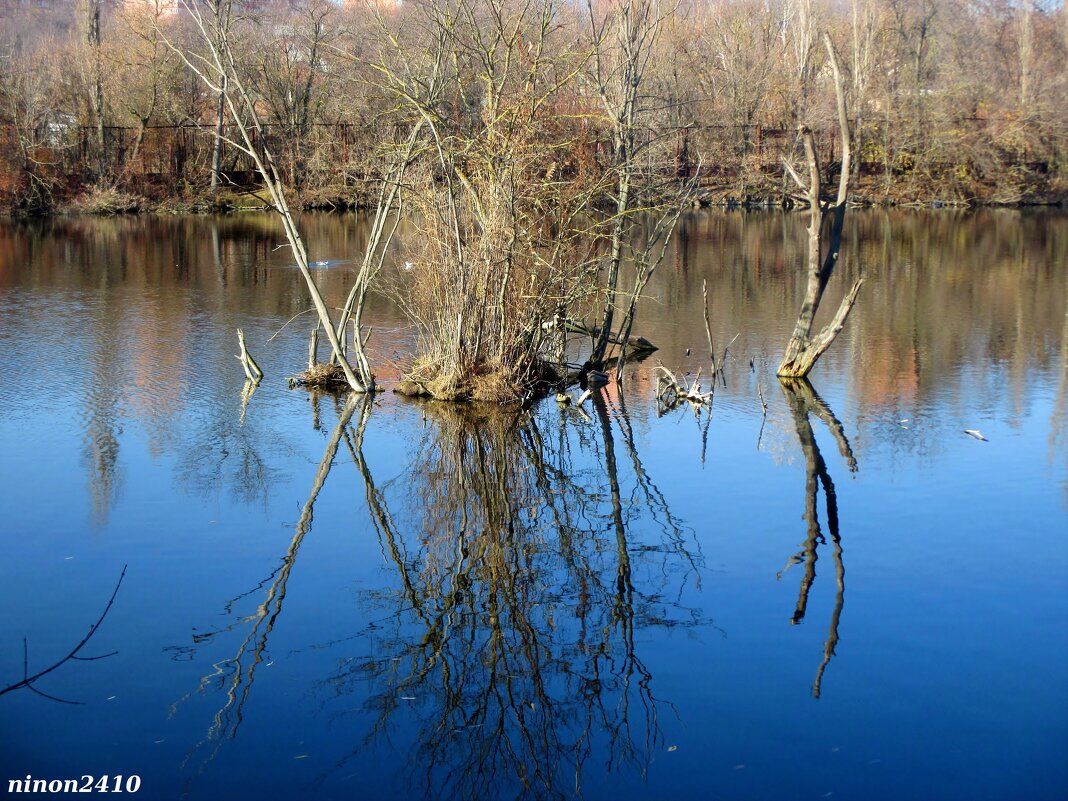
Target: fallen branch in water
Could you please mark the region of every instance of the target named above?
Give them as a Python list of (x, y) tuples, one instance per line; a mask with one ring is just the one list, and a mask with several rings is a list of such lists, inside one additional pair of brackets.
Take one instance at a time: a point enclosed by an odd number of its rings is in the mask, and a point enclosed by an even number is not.
[[(647, 354), (655, 351), (659, 348), (642, 336), (628, 336), (624, 338), (617, 334), (611, 332), (607, 338), (608, 343), (623, 347), (628, 354)], [(600, 337), (601, 331), (600, 327), (592, 327), (571, 319), (564, 319), (562, 323), (564, 330), (569, 333), (575, 333), (587, 336), (594, 340)]]
[(703, 392), (700, 382), (701, 374), (700, 369), (689, 385), (684, 384), (669, 370), (660, 363), (657, 368), (662, 372), (657, 376), (656, 393), (656, 398), (659, 404), (668, 409), (673, 409), (684, 402), (688, 402), (696, 406), (711, 405), (714, 393), (711, 389), (707, 392)]
[(91, 657), (84, 657), (77, 655), (90, 640), (97, 631), (113, 605), (127, 569), (125, 564), (123, 569), (107, 604), (96, 622), (89, 629), (87, 633), (77, 645), (65, 656), (50, 666), (30, 676), (28, 672), (28, 648), (26, 638), (23, 639), (24, 649), (24, 679), (0, 690), (0, 696), (18, 689), (25, 688), (41, 696), (61, 703), (72, 704), (84, 704), (84, 702), (66, 700), (47, 694), (33, 686), (36, 681), (57, 669), (70, 660), (87, 661), (94, 661), (117, 655), (117, 651)]

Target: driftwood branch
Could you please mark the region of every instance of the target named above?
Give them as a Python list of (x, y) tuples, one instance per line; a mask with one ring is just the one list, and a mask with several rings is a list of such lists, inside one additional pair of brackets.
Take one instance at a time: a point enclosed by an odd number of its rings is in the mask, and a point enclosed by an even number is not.
[(656, 391), (656, 397), (658, 404), (663, 408), (670, 410), (685, 402), (690, 403), (692, 407), (696, 409), (702, 406), (711, 405), (714, 393), (711, 388), (706, 392), (701, 385), (701, 374), (700, 369), (691, 382), (686, 384), (681, 381), (669, 370), (660, 363), (657, 368), (661, 373), (657, 376)]
[[(625, 342), (617, 333), (609, 332), (606, 339), (608, 344), (622, 346), (628, 355), (645, 354), (655, 352), (659, 348), (644, 337), (629, 335)], [(561, 324), (566, 332), (581, 334), (589, 337), (593, 340), (597, 340), (601, 335), (602, 331), (601, 327), (592, 327), (578, 321), (569, 319), (564, 319)]]
[(237, 329), (238, 341), (240, 352), (235, 356), (241, 363), (248, 380), (258, 384), (262, 379), (264, 374), (248, 351), (246, 345), (244, 335), (242, 329)]

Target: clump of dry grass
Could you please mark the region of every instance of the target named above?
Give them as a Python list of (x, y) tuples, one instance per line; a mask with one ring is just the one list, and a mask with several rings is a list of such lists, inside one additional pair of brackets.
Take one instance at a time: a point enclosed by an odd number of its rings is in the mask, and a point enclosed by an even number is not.
[(514, 403), (546, 394), (559, 378), (558, 374), (546, 363), (538, 361), (522, 372), (497, 362), (474, 365), (466, 372), (442, 368), (441, 363), (432, 362), (424, 358), (418, 362), (406, 376), (406, 381), (419, 388), (419, 393), (408, 392), (404, 394), (425, 394), (435, 399), (447, 401), (478, 401), (499, 404)]
[(104, 215), (131, 214), (142, 213), (148, 209), (148, 203), (145, 198), (127, 193), (115, 186), (104, 184), (98, 184), (88, 188), (86, 192), (72, 200), (67, 208), (67, 212), (79, 214)]
[(566, 191), (545, 176), (530, 153), (515, 152), (507, 168), (470, 168), (462, 191), (440, 186), (433, 174), (412, 175), (419, 235), (408, 252), (404, 285), (395, 293), (418, 332), (420, 355), (407, 377), (439, 400), (477, 400), (501, 403), (520, 401), (548, 391), (547, 383), (556, 378), (550, 365), (557, 330), (551, 322), (567, 317), (569, 310), (592, 293), (597, 261), (591, 257), (584, 226), (576, 220), (586, 197), (569, 186)]
[(315, 388), (333, 391), (348, 390), (349, 386), (345, 375), (340, 365), (328, 363), (318, 363), (301, 373), (289, 379), (291, 387)]

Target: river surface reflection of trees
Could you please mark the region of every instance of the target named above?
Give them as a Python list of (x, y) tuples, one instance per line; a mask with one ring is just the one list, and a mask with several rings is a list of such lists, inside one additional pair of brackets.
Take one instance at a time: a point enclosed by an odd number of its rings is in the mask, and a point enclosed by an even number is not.
[[(363, 593), (362, 604), (374, 623), (366, 630), (373, 656), (345, 660), (334, 674), (320, 678), (318, 691), (326, 697), (356, 695), (363, 732), (350, 754), (386, 743), (407, 757), (391, 761), (408, 774), (401, 779), (414, 794), (446, 798), (483, 798), (522, 795), (564, 797), (580, 792), (589, 761), (612, 773), (643, 775), (654, 752), (665, 749), (658, 716), (674, 712), (670, 700), (660, 698), (639, 644), (643, 630), (696, 626), (702, 613), (681, 601), (686, 585), (697, 582), (701, 558), (690, 531), (674, 516), (643, 466), (623, 404), (612, 407), (599, 395), (586, 411), (568, 409), (535, 415), (526, 411), (425, 403), (423, 443), (403, 475), (387, 480), (374, 476), (374, 453), (365, 452), (364, 434), (374, 413), (372, 399), (353, 397), (342, 405), (289, 548), (278, 569), (247, 596), (258, 605), (254, 614), (235, 617), (232, 627), (246, 631), (237, 653), (203, 679), (199, 691), (222, 691), (223, 702), (198, 750), (200, 762), (213, 758), (222, 742), (236, 736), (302, 543), (312, 524), (315, 501), (334, 466), (351, 460), (362, 479), (368, 512), (394, 583)], [(226, 607), (228, 612), (241, 605), (241, 596)], [(346, 757), (326, 773), (344, 768)]]
[[(0, 225), (0, 292), (10, 305), (0, 305), (0, 342), (18, 343), (18, 358), (8, 356), (8, 372), (34, 371), (59, 348), (70, 357), (63, 372), (81, 419), (93, 520), (103, 526), (123, 484), (120, 434), (128, 422), (145, 429), (154, 454), (191, 444), (174, 431), (175, 418), (214, 417), (227, 408), (241, 373), (233, 370), (233, 327), (243, 327), (268, 375), (290, 374), (302, 364), (306, 332), (302, 316), (269, 345), (267, 341), (287, 320), (306, 311), (309, 304), (284, 248), (278, 221), (266, 215), (246, 214), (215, 218), (98, 219), (67, 217), (40, 222)], [(860, 270), (866, 285), (841, 341), (819, 363), (820, 384), (844, 383), (849, 389), (851, 408), (838, 410), (857, 421), (853, 444), (859, 455), (874, 442), (904, 452), (932, 439), (896, 436), (896, 421), (981, 396), (1005, 417), (1019, 417), (1044, 381), (1057, 385), (1058, 410), (1065, 406), (1065, 299), (1068, 295), (1068, 218), (1057, 212), (986, 210), (970, 213), (871, 209), (848, 218), (841, 274), (829, 289), (828, 305)], [(653, 275), (635, 330), (661, 347), (660, 359), (680, 375), (704, 364), (702, 282), (707, 282), (712, 332), (721, 346), (738, 334), (727, 370), (731, 391), (750, 401), (754, 388), (746, 379), (751, 361), (763, 367), (784, 343), (803, 291), (804, 219), (798, 215), (705, 212), (684, 216), (662, 267)], [(366, 244), (366, 222), (357, 216), (309, 215), (300, 220), (314, 257), (335, 265), (316, 274), (328, 303), (340, 306), (354, 277), (352, 259)], [(256, 464), (228, 464), (202, 456), (205, 450), (234, 455), (212, 437), (183, 453), (182, 475), (194, 486), (258, 476), (238, 496), (266, 496), (270, 483)], [(398, 309), (378, 295), (369, 301), (373, 358), (384, 381), (397, 377), (392, 360), (410, 352), (410, 334)], [(1064, 458), (1063, 413), (1050, 415), (1051, 460)], [(921, 423), (928, 432), (940, 423), (929, 413)], [(641, 375), (650, 378), (655, 364), (647, 362)]]
[[(973, 788), (1012, 778), (995, 767), (1014, 741), (1025, 773), (1053, 741), (1040, 735), (1060, 694), (1057, 573), (1068, 448), (1068, 219), (1061, 213), (983, 211), (967, 215), (864, 211), (851, 218), (842, 284), (859, 268), (867, 280), (853, 318), (814, 374), (814, 385), (778, 386), (770, 373), (800, 301), (803, 217), (702, 213), (686, 217), (641, 309), (636, 331), (662, 347), (657, 357), (681, 377), (705, 366), (702, 283), (707, 281), (712, 332), (720, 348), (738, 334), (709, 418), (658, 417), (650, 395), (656, 359), (629, 366), (622, 398), (610, 385), (604, 403), (561, 411), (550, 398), (528, 414), (412, 404), (387, 395), (370, 408), (284, 390), (284, 376), (304, 363), (307, 331), (300, 316), (270, 343), (269, 338), (308, 303), (269, 217), (84, 220), (0, 224), (0, 348), (10, 381), (1, 388), (14, 560), (11, 598), (54, 586), (75, 597), (65, 570), (95, 550), (132, 566), (115, 611), (141, 610), (120, 648), (141, 666), (166, 649), (141, 702), (125, 708), (132, 731), (156, 731), (159, 710), (190, 694), (138, 755), (191, 782), (190, 797), (240, 797), (254, 772), (268, 797), (303, 790), (311, 797), (566, 795), (640, 797), (662, 791), (680, 765), (703, 779), (707, 755), (768, 748), (761, 787), (736, 787), (735, 797), (774, 797), (785, 786), (826, 793), (809, 769), (847, 776), (812, 750), (781, 756), (792, 739), (813, 748), (863, 741), (884, 765), (928, 762), (928, 776), (971, 774)], [(343, 301), (365, 230), (354, 216), (306, 219), (314, 257), (338, 262), (318, 276), (331, 303)], [(106, 721), (83, 727), (29, 708), (20, 720), (40, 726), (49, 755), (107, 756), (116, 714), (108, 703)], [(387, 299), (369, 309), (386, 382), (392, 352), (409, 352), (403, 321)], [(244, 329), (269, 378), (243, 395), (233, 337)], [(975, 758), (929, 748), (908, 734), (918, 726), (952, 747), (972, 737)], [(716, 791), (743, 777), (738, 756), (718, 764)], [(49, 625), (45, 603), (34, 604), (30, 648)], [(55, 478), (70, 475), (69, 503), (55, 503)], [(900, 675), (917, 678), (881, 707)], [(863, 723), (865, 709), (878, 707), (878, 733)], [(968, 439), (964, 428), (982, 428), (990, 443)], [(706, 567), (688, 526), (700, 527)], [(1008, 688), (990, 708), (987, 686)]]

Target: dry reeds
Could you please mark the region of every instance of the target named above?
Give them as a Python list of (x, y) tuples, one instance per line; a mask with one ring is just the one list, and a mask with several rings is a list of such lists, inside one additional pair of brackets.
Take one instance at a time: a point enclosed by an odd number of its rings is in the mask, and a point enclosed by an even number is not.
[(345, 390), (349, 388), (348, 381), (342, 367), (338, 364), (322, 363), (317, 363), (296, 376), (289, 378), (289, 387), (298, 387), (322, 389), (332, 391)]
[(72, 200), (67, 208), (68, 212), (78, 214), (103, 215), (134, 214), (146, 211), (149, 206), (144, 198), (127, 193), (112, 185), (98, 184), (88, 188), (86, 192)]
[(428, 175), (417, 191), (419, 246), (410, 253), (408, 283), (400, 292), (401, 299), (419, 334), (420, 355), (409, 376), (437, 399), (515, 402), (546, 391), (556, 377), (549, 351), (554, 336), (563, 335), (547, 322), (564, 316), (582, 298), (594, 290), (592, 259), (581, 249), (576, 221), (578, 206), (550, 186), (551, 179), (540, 178), (532, 157), (519, 150), (502, 169), (488, 160), (481, 170), (465, 175), (463, 188), (443, 187)]

